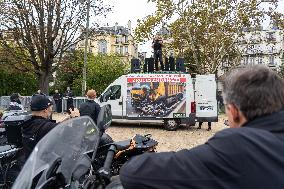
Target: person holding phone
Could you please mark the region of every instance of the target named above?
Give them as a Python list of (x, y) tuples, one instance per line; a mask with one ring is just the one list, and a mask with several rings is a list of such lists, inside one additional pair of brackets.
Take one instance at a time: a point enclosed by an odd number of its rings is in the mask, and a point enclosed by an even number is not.
[[(46, 96), (44, 95), (37, 95), (32, 98), (31, 105), (30, 105), (32, 113), (31, 117), (22, 124), (22, 137), (23, 147), (26, 160), (27, 159), (34, 148), (39, 141), (51, 130), (57, 125), (56, 121), (52, 120), (49, 119), (52, 113), (52, 109), (53, 105), (52, 101)], [(64, 118), (61, 122), (71, 118), (80, 116), (78, 109), (71, 110), (70, 108), (70, 115)]]

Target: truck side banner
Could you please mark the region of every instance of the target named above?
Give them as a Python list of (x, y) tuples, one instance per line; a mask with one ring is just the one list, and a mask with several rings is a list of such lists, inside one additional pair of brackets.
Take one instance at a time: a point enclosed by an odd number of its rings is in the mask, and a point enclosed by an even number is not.
[(128, 117), (146, 117), (179, 118), (186, 117), (186, 86), (187, 78), (185, 74), (135, 74), (127, 76), (127, 104), (126, 111)]

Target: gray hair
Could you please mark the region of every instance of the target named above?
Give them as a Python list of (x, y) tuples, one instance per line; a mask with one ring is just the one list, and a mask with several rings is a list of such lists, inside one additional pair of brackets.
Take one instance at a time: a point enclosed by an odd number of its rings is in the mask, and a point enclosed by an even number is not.
[(267, 67), (262, 65), (257, 65), (253, 66), (249, 66), (237, 69), (232, 71), (226, 78), (224, 82), (223, 97), (224, 95), (225, 104), (234, 104), (244, 115), (249, 121), (261, 116), (270, 114), (279, 111), (284, 108), (284, 80), (273, 71)]

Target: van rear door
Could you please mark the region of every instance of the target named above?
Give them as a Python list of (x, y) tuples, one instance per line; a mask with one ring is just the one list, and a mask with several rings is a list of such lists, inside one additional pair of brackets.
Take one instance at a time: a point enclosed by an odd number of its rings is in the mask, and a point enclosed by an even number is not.
[(216, 84), (215, 75), (214, 74), (210, 74), (208, 75), (198, 75), (196, 76), (195, 87), (195, 91), (196, 111), (196, 120), (199, 122), (214, 122), (218, 121), (217, 108), (217, 103), (216, 94), (217, 88)]

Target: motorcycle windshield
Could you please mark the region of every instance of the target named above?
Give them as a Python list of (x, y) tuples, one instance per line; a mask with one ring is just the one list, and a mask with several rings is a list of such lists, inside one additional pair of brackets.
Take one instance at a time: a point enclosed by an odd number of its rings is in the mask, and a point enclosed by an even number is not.
[(33, 180), (36, 176), (41, 178), (37, 182), (36, 186), (40, 186), (46, 180), (45, 176), (46, 172), (55, 161), (61, 158), (62, 162), (58, 169), (64, 176), (68, 185), (70, 183), (72, 174), (77, 163), (80, 158), (86, 153), (97, 149), (99, 141), (99, 131), (97, 127), (90, 117), (86, 116), (81, 117), (72, 119), (62, 122), (53, 129), (41, 140), (39, 142), (34, 149), (16, 180), (13, 186), (14, 189), (27, 189), (31, 188)]

